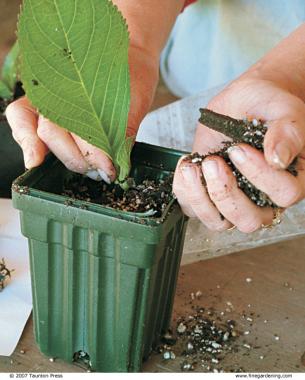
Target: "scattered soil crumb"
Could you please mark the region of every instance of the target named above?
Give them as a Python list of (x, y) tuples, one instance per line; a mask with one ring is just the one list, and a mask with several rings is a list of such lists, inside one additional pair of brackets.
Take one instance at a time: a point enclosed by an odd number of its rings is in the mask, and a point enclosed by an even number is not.
[(11, 278), (11, 274), (14, 270), (15, 269), (11, 269), (11, 270), (7, 268), (4, 258), (3, 257), (1, 261), (0, 259), (0, 292), (5, 288), (7, 280)]
[(88, 371), (86, 372), (92, 372), (91, 363), (90, 357), (88, 353), (81, 350), (79, 351), (74, 353), (73, 360), (73, 362), (78, 364), (82, 367)]
[(222, 366), (222, 361), (225, 356), (235, 353), (240, 349), (240, 342), (238, 345), (238, 337), (244, 334), (239, 329), (236, 321), (222, 316), (212, 308), (207, 309), (198, 305), (192, 305), (192, 313), (178, 318), (173, 331), (169, 331), (163, 336), (162, 343), (156, 348), (156, 352), (160, 353), (164, 360), (174, 360), (178, 357), (180, 367), (181, 371), (192, 371), (196, 370), (202, 372), (244, 372), (243, 368), (233, 365), (230, 369), (226, 366)]

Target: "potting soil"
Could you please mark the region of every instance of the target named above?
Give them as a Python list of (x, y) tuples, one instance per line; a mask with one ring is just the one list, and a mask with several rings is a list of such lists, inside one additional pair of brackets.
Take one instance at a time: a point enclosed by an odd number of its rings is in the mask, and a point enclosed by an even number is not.
[(67, 196), (70, 198), (98, 204), (124, 211), (142, 213), (149, 213), (155, 217), (160, 217), (167, 206), (172, 199), (172, 188), (173, 174), (168, 175), (165, 179), (161, 179), (157, 181), (146, 179), (136, 185), (131, 179), (129, 188), (126, 192), (118, 185), (114, 184), (108, 185), (104, 181), (98, 182), (79, 174), (74, 174), (64, 185), (62, 195)]

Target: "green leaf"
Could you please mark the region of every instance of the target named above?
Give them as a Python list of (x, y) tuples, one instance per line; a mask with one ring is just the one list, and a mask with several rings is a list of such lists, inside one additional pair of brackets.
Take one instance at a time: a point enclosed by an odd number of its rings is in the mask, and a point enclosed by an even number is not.
[(27, 95), (33, 105), (47, 118), (103, 150), (113, 161), (121, 181), (129, 171), (130, 141), (125, 138), (130, 100), (130, 86), (128, 58), (129, 35), (126, 23), (118, 9), (108, 0), (25, 0), (19, 20), (18, 35), (21, 53), (21, 78)]
[(10, 91), (10, 90), (4, 82), (0, 80), (0, 98), (7, 99), (11, 99), (13, 95), (12, 91)]
[(134, 143), (134, 137), (130, 137), (124, 141), (121, 146), (117, 151), (115, 160), (120, 168), (120, 174), (119, 179), (118, 177), (119, 182), (125, 182), (128, 176), (130, 169), (131, 164), (130, 163), (130, 156), (132, 148)]
[(19, 55), (19, 45), (17, 41), (13, 46), (10, 51), (7, 55), (4, 61), (1, 74), (2, 80), (11, 91), (13, 94), (17, 80), (18, 63)]

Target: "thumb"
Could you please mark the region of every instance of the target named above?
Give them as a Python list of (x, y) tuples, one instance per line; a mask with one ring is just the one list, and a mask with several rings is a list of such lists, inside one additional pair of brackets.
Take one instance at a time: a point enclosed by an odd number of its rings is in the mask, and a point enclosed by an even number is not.
[(42, 163), (48, 151), (47, 147), (39, 138), (37, 134), (38, 114), (36, 110), (31, 105), (26, 97), (22, 97), (9, 105), (6, 110), (5, 114), (12, 131), (13, 139), (19, 144), (23, 151), (25, 166), (28, 169), (38, 166)]
[(103, 179), (105, 182), (110, 183), (114, 181), (116, 177), (116, 172), (112, 162), (110, 158), (100, 149), (90, 144), (76, 135), (72, 133), (72, 137), (76, 143), (79, 149), (90, 168), (89, 172), (86, 175), (93, 179), (98, 180)]
[(286, 169), (294, 159), (303, 149), (305, 145), (305, 107), (302, 103), (302, 107), (279, 119), (267, 122), (268, 128), (264, 141), (264, 152), (266, 161), (273, 167), (279, 169)]

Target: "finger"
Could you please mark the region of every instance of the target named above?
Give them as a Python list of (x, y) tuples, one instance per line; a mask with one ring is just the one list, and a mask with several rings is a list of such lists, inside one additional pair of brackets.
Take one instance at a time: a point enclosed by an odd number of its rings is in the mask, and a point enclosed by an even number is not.
[(116, 177), (116, 172), (112, 162), (110, 158), (100, 149), (88, 143), (73, 133), (72, 136), (84, 158), (88, 164), (91, 169), (96, 169), (101, 177), (105, 182), (109, 183), (114, 181)]
[(42, 163), (48, 151), (47, 147), (37, 135), (37, 131), (38, 115), (35, 109), (31, 105), (26, 97), (22, 97), (9, 105), (6, 110), (6, 116), (12, 130), (12, 134), (15, 141), (19, 144), (23, 151), (25, 166), (28, 169), (38, 166)]
[(224, 218), (213, 204), (210, 199), (208, 194), (205, 189), (202, 183), (202, 175), (200, 167), (193, 165), (186, 165), (181, 167), (182, 174), (184, 178), (185, 183), (187, 187), (187, 199), (192, 208), (195, 213), (196, 217), (210, 229), (212, 230), (223, 231), (233, 226)]
[(257, 188), (267, 194), (272, 201), (277, 205), (281, 207), (288, 207), (303, 198), (303, 190), (298, 178), (283, 170), (278, 170), (271, 167), (266, 161), (263, 153), (245, 144), (229, 148), (228, 151), (230, 158), (239, 171)]
[(180, 166), (181, 163), (185, 160), (185, 156), (183, 156), (179, 161), (174, 175), (173, 184), (173, 192), (175, 196), (176, 196), (180, 206), (185, 215), (189, 216), (190, 217), (196, 217), (196, 215), (193, 210), (191, 206), (189, 204), (186, 195), (186, 190), (184, 182), (184, 180)]
[(273, 216), (272, 208), (261, 208), (257, 206), (239, 189), (235, 178), (228, 165), (219, 157), (215, 156), (204, 160), (202, 166), (205, 179), (207, 183), (207, 187), (210, 198), (221, 213), (234, 225), (242, 232), (249, 233), (261, 228), (262, 224), (268, 225), (272, 222)]
[(264, 150), (266, 159), (269, 164), (274, 167), (277, 168), (285, 169), (301, 151), (304, 147), (305, 139), (305, 112), (301, 121), (293, 118), (277, 120), (268, 123), (268, 129), (264, 141)]
[(303, 194), (304, 197), (305, 193), (305, 151), (303, 154), (303, 151), (298, 159), (296, 167), (298, 173), (297, 177), (300, 184), (302, 188)]
[[(181, 177), (181, 182), (179, 194), (180, 194), (180, 198), (184, 204), (191, 208), (196, 217), (210, 229), (213, 230), (222, 231), (231, 227), (231, 224), (223, 218), (215, 206), (214, 206), (209, 197), (202, 182), (202, 175), (201, 168), (197, 165), (190, 163), (183, 163), (178, 167)], [(183, 187), (185, 191), (181, 191)]]
[(47, 119), (40, 115), (38, 121), (38, 126), (37, 133), (39, 137), (48, 147), (65, 166), (70, 170), (79, 173), (84, 174), (88, 172), (89, 168), (88, 164), (81, 153), (72, 137), (67, 131), (62, 128), (51, 122)]

